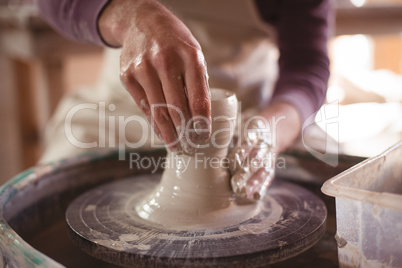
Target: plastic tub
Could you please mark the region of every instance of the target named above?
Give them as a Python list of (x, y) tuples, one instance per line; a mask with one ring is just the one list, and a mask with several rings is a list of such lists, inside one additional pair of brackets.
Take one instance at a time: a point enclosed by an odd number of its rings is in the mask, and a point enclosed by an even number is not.
[(395, 145), (380, 155), (368, 159), (325, 182), (321, 190), (326, 194), (336, 198), (336, 210), (337, 230), (336, 239), (338, 243), (338, 257), (340, 267), (402, 267), (402, 141)]

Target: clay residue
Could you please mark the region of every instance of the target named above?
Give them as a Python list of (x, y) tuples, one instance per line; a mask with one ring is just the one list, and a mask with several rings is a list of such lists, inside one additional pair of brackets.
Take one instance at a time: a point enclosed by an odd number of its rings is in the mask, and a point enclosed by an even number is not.
[(33, 172), (34, 173), (29, 174), (25, 179), (20, 181), (13, 186), (18, 190), (19, 190), (23, 189), (29, 185), (37, 185), (41, 178), (47, 174), (53, 171), (53, 166), (51, 165), (42, 165), (44, 166), (39, 166), (34, 169)]
[(146, 251), (150, 249), (151, 247), (150, 245), (140, 244), (132, 244), (125, 241), (104, 240), (94, 240), (94, 243), (104, 246), (108, 248), (112, 248), (119, 251), (126, 251), (132, 249), (137, 249), (142, 251)]
[(124, 241), (128, 242), (138, 240), (139, 236), (135, 234), (123, 234), (119, 236), (120, 241)]
[(98, 238), (107, 239), (109, 237), (106, 233), (102, 233), (96, 230), (92, 229), (90, 229), (90, 233), (93, 237)]
[(278, 241), (278, 246), (281, 247), (282, 247), (288, 244), (288, 242), (284, 241)]
[(364, 267), (368, 268), (387, 267), (398, 267), (393, 265), (392, 264), (393, 258), (392, 254), (389, 258), (391, 260), (387, 263), (383, 263), (377, 260), (368, 260), (364, 255), (361, 249), (357, 246), (351, 243), (347, 243), (344, 247), (338, 248), (339, 260), (339, 267)]
[(86, 212), (91, 211), (95, 211), (97, 206), (95, 205), (87, 205), (84, 211), (88, 211)]
[[(277, 201), (270, 197), (267, 197), (268, 201), (263, 200), (271, 205), (268, 212), (268, 216), (257, 223), (244, 224), (244, 225), (239, 226), (239, 230), (250, 234), (255, 234), (268, 233), (271, 229), (282, 217), (283, 208), (282, 207)], [(263, 213), (265, 209), (265, 214), (267, 209), (269, 208), (267, 208), (263, 209)]]

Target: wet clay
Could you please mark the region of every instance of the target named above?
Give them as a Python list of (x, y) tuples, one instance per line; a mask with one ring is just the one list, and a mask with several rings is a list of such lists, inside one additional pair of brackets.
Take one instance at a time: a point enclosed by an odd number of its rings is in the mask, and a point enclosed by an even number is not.
[(261, 201), (261, 210), (257, 215), (239, 224), (222, 227), (210, 228), (191, 228), (182, 223), (187, 229), (171, 227), (167, 228), (162, 224), (154, 222), (141, 218), (135, 210), (134, 204), (138, 204), (148, 194), (145, 190), (160, 187), (161, 173), (136, 176), (102, 185), (87, 192), (70, 204), (66, 214), (67, 222), (70, 228), (70, 235), (76, 245), (83, 250), (91, 255), (111, 263), (131, 267), (206, 267), (210, 266), (231, 267), (259, 267), (288, 258), (307, 249), (318, 241), (325, 230), (326, 209), (324, 203), (310, 192), (301, 187), (284, 181), (280, 179), (275, 180)]
[(71, 237), (74, 243), (84, 251), (107, 262), (130, 267), (167, 267), (206, 267), (210, 266), (233, 267), (258, 267), (289, 258), (305, 250), (317, 242), (325, 231), (326, 208), (321, 200), (301, 187), (279, 180), (274, 181), (265, 196), (258, 202), (243, 202), (233, 197), (226, 158), (229, 142), (232, 137), (237, 109), (237, 101), (234, 95), (221, 90), (213, 90), (212, 95), (212, 135), (209, 143), (198, 148), (196, 153), (189, 155), (181, 155), (169, 152), (164, 165), (164, 173), (145, 174), (105, 184), (86, 192), (71, 203), (66, 213), (66, 217)]
[(241, 202), (233, 197), (233, 193), (230, 186), (230, 177), (228, 171), (228, 161), (227, 157), (228, 147), (233, 135), (237, 112), (237, 100), (234, 93), (219, 89), (212, 89), (211, 94), (211, 108), (212, 132), (210, 142), (200, 146), (195, 153), (190, 155), (173, 152), (168, 153), (165, 169), (161, 181), (158, 186), (149, 193), (135, 208), (139, 216), (144, 219), (164, 226), (168, 228), (181, 229), (214, 228), (235, 225), (253, 217), (260, 211), (260, 204), (256, 202)]

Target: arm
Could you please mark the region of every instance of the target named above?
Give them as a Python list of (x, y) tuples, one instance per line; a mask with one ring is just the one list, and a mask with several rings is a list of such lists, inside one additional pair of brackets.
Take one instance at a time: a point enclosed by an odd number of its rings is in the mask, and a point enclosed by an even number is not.
[(97, 22), (101, 13), (110, 0), (98, 0), (94, 1), (88, 0), (36, 0), (36, 1), (41, 17), (47, 21), (52, 27), (65, 36), (71, 39), (82, 42), (90, 43), (98, 45), (105, 45), (99, 33)]
[(84, 0), (38, 0), (41, 12), (54, 27), (70, 37), (82, 41), (93, 41), (98, 44), (105, 44), (115, 47), (122, 47), (120, 61), (121, 73), (120, 77), (126, 88), (148, 119), (157, 135), (173, 150), (184, 150), (190, 153), (194, 144), (201, 144), (209, 139), (211, 129), (210, 122), (210, 95), (207, 78), (206, 64), (200, 46), (186, 26), (166, 8), (155, 0), (102, 0), (98, 1)]
[[(327, 54), (327, 45), (330, 14), (329, 0), (290, 0), (272, 1), (256, 0), (257, 5), (260, 9), (262, 17), (276, 26), (278, 33), (278, 44), (280, 52), (279, 67), (279, 76), (274, 93), (270, 103), (260, 114), (264, 120), (257, 119), (251, 126), (249, 133), (260, 133), (256, 135), (250, 135), (244, 138), (247, 142), (233, 151), (231, 156), (232, 162), (231, 171), (233, 175), (231, 181), (233, 190), (238, 194), (249, 199), (258, 199), (264, 195), (273, 178), (275, 169), (275, 157), (277, 153), (286, 149), (301, 132), (303, 123), (318, 110), (324, 101), (329, 75), (329, 60)], [(265, 126), (269, 123), (269, 129)]]
[[(329, 77), (329, 61), (327, 53), (327, 44), (332, 18), (330, 0), (310, 0), (306, 1), (294, 0), (284, 0), (270, 6), (263, 0), (257, 0), (257, 4), (264, 20), (273, 23), (278, 33), (278, 44), (280, 52), (279, 67), (279, 77), (270, 106), (265, 109), (262, 114), (269, 120), (273, 116), (287, 115), (287, 118), (278, 124), (280, 134), (276, 140), (278, 146), (276, 151), (283, 151), (298, 136), (305, 121), (318, 110), (324, 101)], [(282, 133), (281, 128), (287, 131)]]

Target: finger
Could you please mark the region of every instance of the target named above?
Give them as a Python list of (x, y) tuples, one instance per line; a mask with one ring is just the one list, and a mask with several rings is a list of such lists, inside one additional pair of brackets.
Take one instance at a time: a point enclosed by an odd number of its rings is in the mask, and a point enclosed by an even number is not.
[(269, 169), (273, 167), (274, 159), (274, 155), (268, 147), (263, 147), (265, 148), (253, 148), (247, 156), (247, 160), (245, 161), (248, 165), (251, 172), (253, 173), (257, 171), (258, 169), (262, 168)]
[(211, 133), (211, 98), (208, 83), (206, 64), (201, 50), (197, 50), (194, 55), (193, 51), (185, 57), (184, 66), (186, 71), (184, 75), (184, 83), (186, 87), (190, 111), (193, 119), (194, 117), (193, 127), (197, 135), (198, 139), (196, 142), (200, 144), (209, 140)]
[(188, 130), (188, 123), (190, 120), (191, 116), (188, 105), (188, 101), (183, 83), (183, 79), (181, 73), (177, 71), (172, 71), (166, 70), (164, 71), (160, 71), (159, 74), (161, 78), (163, 91), (168, 108), (169, 113), (176, 130), (182, 148), (184, 152), (188, 154), (192, 154), (195, 152), (196, 148), (191, 145), (192, 143), (187, 140), (190, 136)]
[(162, 140), (161, 136), (161, 132), (155, 122), (152, 118), (151, 112), (148, 100), (144, 90), (138, 82), (131, 76), (129, 77), (125, 76), (121, 76), (121, 79), (127, 90), (138, 106), (144, 114), (154, 131), (157, 136)]
[[(274, 170), (274, 156), (273, 154), (262, 149), (254, 149), (246, 145), (245, 145), (238, 149), (238, 151), (242, 151), (244, 158), (240, 165), (235, 171), (231, 179), (231, 185), (234, 192), (239, 196), (243, 198), (259, 200), (264, 195), (273, 178)], [(241, 153), (237, 153), (238, 158), (241, 158)], [(244, 152), (248, 149), (248, 153)], [(238, 164), (241, 160), (237, 160)]]
[(233, 192), (238, 196), (244, 198), (246, 198), (246, 190), (247, 182), (250, 176), (250, 173), (246, 170), (242, 169), (244, 170), (240, 170), (233, 175), (231, 179), (231, 184)]
[(234, 174), (239, 171), (244, 167), (246, 158), (252, 149), (252, 148), (245, 144), (241, 146), (236, 148), (230, 153), (229, 158), (230, 159), (229, 170), (232, 174)]
[(264, 196), (268, 188), (272, 182), (274, 177), (274, 173), (273, 169), (269, 170), (267, 170), (264, 168), (260, 168), (260, 169), (252, 174), (247, 180), (245, 187), (246, 197), (249, 199), (259, 200), (260, 199)]
[(256, 148), (262, 148), (271, 146), (272, 142), (271, 138), (269, 134), (268, 130), (263, 129), (259, 129), (257, 130), (250, 130), (247, 132), (247, 136), (246, 141), (248, 145), (253, 147)]
[(144, 64), (140, 67), (142, 68), (136, 72), (136, 78), (138, 82), (143, 88), (148, 100), (151, 112), (152, 118), (157, 126), (161, 133), (162, 138), (166, 144), (171, 150), (175, 151), (180, 150), (180, 146), (178, 143), (178, 139), (176, 131), (173, 123), (167, 108), (166, 101), (163, 92), (161, 83), (156, 71), (149, 65)]

